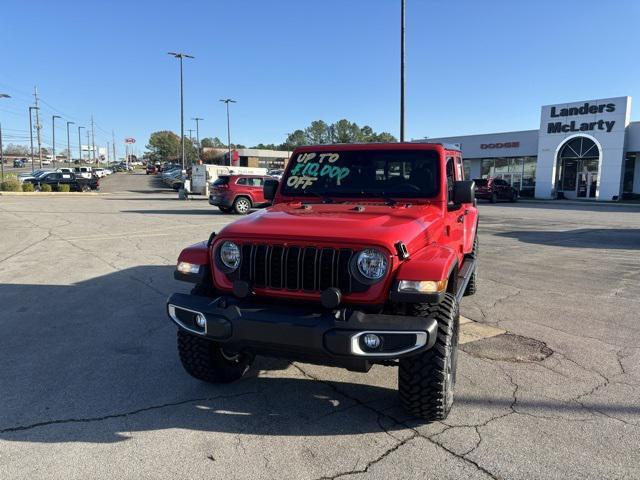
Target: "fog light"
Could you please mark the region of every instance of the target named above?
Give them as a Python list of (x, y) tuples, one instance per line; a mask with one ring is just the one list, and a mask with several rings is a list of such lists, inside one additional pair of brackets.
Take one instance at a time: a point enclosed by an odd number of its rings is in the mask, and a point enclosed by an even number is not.
[(199, 327), (204, 329), (206, 326), (206, 320), (205, 316), (201, 314), (197, 314), (195, 321), (196, 325)]
[(379, 348), (381, 344), (381, 339), (378, 335), (370, 333), (365, 335), (362, 338), (365, 346), (369, 349), (374, 350)]

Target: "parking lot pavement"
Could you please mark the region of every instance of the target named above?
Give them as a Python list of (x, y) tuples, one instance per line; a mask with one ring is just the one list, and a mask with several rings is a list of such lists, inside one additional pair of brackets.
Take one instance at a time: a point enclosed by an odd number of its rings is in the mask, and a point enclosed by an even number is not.
[(253, 373), (235, 384), (214, 386), (196, 381), (183, 372), (176, 355), (175, 328), (166, 317), (164, 302), (169, 293), (189, 289), (171, 278), (178, 251), (233, 220), (202, 201), (178, 201), (175, 193), (157, 186), (154, 178), (139, 175), (115, 175), (100, 182), (109, 195), (89, 197), (0, 197), (0, 419), (0, 478), (231, 478), (235, 479), (360, 478), (539, 478), (640, 478), (640, 325), (640, 208), (587, 205), (561, 208), (544, 204), (481, 204), (479, 291), (462, 301), (462, 314), (479, 325), (505, 329), (506, 333), (465, 343), (459, 359), (456, 404), (447, 421), (425, 425), (405, 417), (396, 401), (396, 369), (376, 366), (367, 375), (305, 364), (259, 359)]

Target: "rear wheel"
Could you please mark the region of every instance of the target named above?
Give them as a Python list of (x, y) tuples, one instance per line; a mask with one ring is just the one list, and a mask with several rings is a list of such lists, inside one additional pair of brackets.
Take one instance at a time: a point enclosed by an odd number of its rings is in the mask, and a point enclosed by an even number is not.
[(251, 208), (251, 201), (246, 197), (237, 197), (234, 202), (233, 209), (236, 213), (240, 215), (244, 215), (248, 214)]
[(442, 301), (438, 304), (416, 304), (411, 307), (411, 313), (417, 316), (436, 319), (438, 323), (438, 329), (436, 343), (431, 349), (417, 355), (401, 359), (399, 367), (399, 394), (402, 405), (410, 414), (428, 421), (442, 420), (447, 417), (453, 404), (454, 390), (456, 379), (457, 355), (459, 328), (459, 313), (457, 301), (453, 294), (447, 293)]

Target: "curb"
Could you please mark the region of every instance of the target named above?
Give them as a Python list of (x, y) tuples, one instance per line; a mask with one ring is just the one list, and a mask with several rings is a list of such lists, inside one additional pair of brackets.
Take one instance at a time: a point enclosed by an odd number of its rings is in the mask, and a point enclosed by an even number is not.
[(574, 205), (583, 206), (587, 205), (607, 207), (607, 206), (622, 207), (640, 207), (640, 203), (627, 202), (623, 201), (612, 201), (576, 200), (559, 200), (533, 199), (518, 197), (518, 203), (526, 203), (548, 205), (556, 205), (560, 206), (565, 205)]
[(21, 192), (1, 191), (0, 196), (60, 196), (66, 196), (70, 197), (79, 196), (93, 196), (110, 195), (110, 193), (96, 192)]

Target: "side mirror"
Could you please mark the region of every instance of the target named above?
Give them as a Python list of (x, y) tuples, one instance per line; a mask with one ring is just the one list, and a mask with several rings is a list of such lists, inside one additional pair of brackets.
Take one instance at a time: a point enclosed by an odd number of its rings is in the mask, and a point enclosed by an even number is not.
[(453, 203), (457, 205), (465, 204), (474, 203), (475, 199), (475, 183), (472, 179), (468, 181), (456, 181), (454, 184), (453, 199)]
[(263, 190), (264, 196), (266, 200), (271, 201), (275, 198), (275, 195), (278, 188), (279, 184), (278, 180), (272, 179), (267, 179), (264, 183)]

